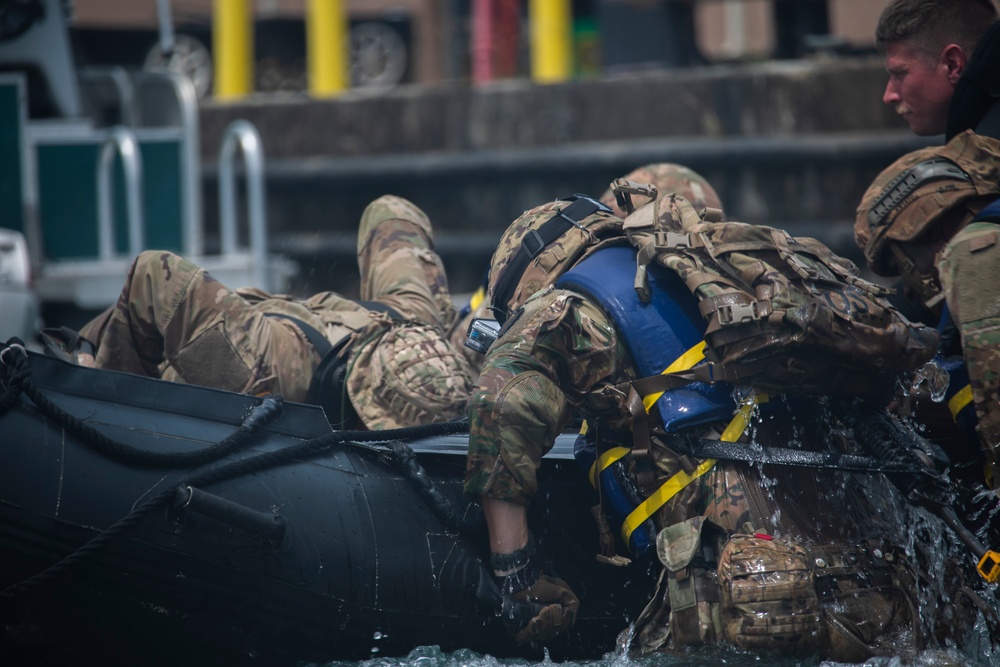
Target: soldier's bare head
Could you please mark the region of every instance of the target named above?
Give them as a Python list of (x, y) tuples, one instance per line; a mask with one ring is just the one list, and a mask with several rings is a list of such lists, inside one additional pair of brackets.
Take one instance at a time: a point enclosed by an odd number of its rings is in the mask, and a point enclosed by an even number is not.
[(891, 0), (881, 14), (875, 33), (876, 47), (881, 55), (885, 55), (890, 44), (906, 42), (929, 57), (936, 58), (943, 47), (950, 43), (959, 44), (969, 57), (990, 25), (999, 17), (992, 0)]

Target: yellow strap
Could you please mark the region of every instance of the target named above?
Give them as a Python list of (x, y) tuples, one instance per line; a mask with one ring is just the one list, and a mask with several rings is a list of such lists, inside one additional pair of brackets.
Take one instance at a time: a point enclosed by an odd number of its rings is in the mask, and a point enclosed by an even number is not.
[(475, 311), (483, 301), (485, 297), (486, 293), (485, 288), (481, 286), (471, 295), (470, 300), (470, 306), (472, 311)]
[[(644, 501), (625, 519), (621, 531), (622, 539), (628, 544), (632, 533), (647, 520), (666, 503), (689, 484), (712, 469), (718, 460), (709, 458), (705, 460), (691, 475), (682, 470), (674, 475)], [(751, 397), (744, 403), (721, 435), (720, 440), (726, 442), (735, 442), (745, 430), (751, 413), (757, 404), (767, 402), (768, 398), (767, 394), (759, 394)]]
[[(701, 341), (684, 353), (667, 367), (662, 373), (666, 373), (689, 369), (704, 359), (705, 342)], [(589, 478), (592, 486), (596, 488), (596, 471), (599, 465), (600, 472), (628, 453), (628, 448), (616, 447), (603, 454), (591, 467), (589, 473)], [(663, 391), (644, 397), (644, 408), (648, 413), (655, 401), (664, 393)], [(590, 427), (585, 419), (580, 430), (580, 434), (585, 435)], [(477, 296), (473, 295), (473, 304)]]
[(591, 485), (596, 488), (596, 475), (597, 471), (602, 472), (609, 466), (625, 456), (630, 452), (630, 448), (620, 447), (614, 447), (608, 450), (601, 455), (590, 468), (589, 476)]
[(973, 399), (971, 384), (965, 386), (954, 395), (948, 402), (949, 409), (954, 420), (957, 420), (958, 415)]
[[(704, 359), (705, 341), (701, 341), (683, 354), (666, 368), (661, 374), (666, 374), (681, 371), (688, 370)], [(661, 391), (643, 397), (643, 404), (648, 413), (652, 406), (665, 392)]]

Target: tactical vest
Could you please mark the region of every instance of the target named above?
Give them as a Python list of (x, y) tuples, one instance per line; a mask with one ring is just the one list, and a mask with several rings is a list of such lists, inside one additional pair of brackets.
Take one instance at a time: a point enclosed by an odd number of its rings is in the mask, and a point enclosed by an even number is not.
[(623, 227), (631, 243), (638, 249), (634, 288), (644, 302), (653, 294), (647, 276), (650, 267), (660, 265), (677, 274), (695, 297), (707, 324), (705, 356), (710, 362), (687, 371), (647, 377), (632, 384), (643, 395), (693, 381), (726, 382), (779, 393), (870, 398), (885, 401), (892, 395), (899, 374), (914, 371), (932, 358), (938, 343), (936, 331), (907, 321), (884, 299), (888, 290), (862, 279), (856, 266), (813, 239), (792, 237), (782, 230), (759, 225), (720, 221), (696, 210), (680, 196), (655, 200), (628, 216)]

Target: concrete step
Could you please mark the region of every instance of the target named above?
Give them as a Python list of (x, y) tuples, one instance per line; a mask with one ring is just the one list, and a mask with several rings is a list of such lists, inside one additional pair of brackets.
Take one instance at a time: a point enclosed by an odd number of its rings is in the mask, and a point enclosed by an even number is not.
[[(688, 165), (706, 177), (720, 193), (730, 219), (782, 227), (794, 235), (817, 237), (839, 253), (861, 262), (853, 241), (853, 220), (860, 198), (878, 172), (902, 154), (941, 141), (941, 137), (921, 138), (902, 131), (814, 133), (790, 137), (671, 138), (613, 142), (589, 142), (541, 148), (432, 154), (413, 154), (342, 158), (286, 158), (267, 161), (268, 213), (272, 251), (287, 253), (302, 264), (298, 288), (349, 291), (356, 282), (356, 228), (365, 205), (386, 192), (406, 197), (421, 207), (434, 223), (438, 246), (455, 290), (471, 291), (482, 277), (499, 236), (523, 210), (577, 192), (599, 196), (612, 180), (645, 163), (670, 161)], [(215, 201), (217, 174), (211, 166), (205, 170), (206, 201)], [(211, 207), (205, 207), (210, 230), (213, 224)]]

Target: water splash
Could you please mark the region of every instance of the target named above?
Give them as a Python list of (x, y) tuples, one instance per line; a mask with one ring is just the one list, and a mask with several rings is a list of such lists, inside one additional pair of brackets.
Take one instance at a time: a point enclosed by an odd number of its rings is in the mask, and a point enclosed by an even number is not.
[(950, 377), (947, 371), (932, 360), (916, 370), (908, 380), (905, 376), (901, 376), (898, 386), (903, 396), (908, 397), (912, 395), (927, 395), (935, 404), (944, 401), (950, 382)]

